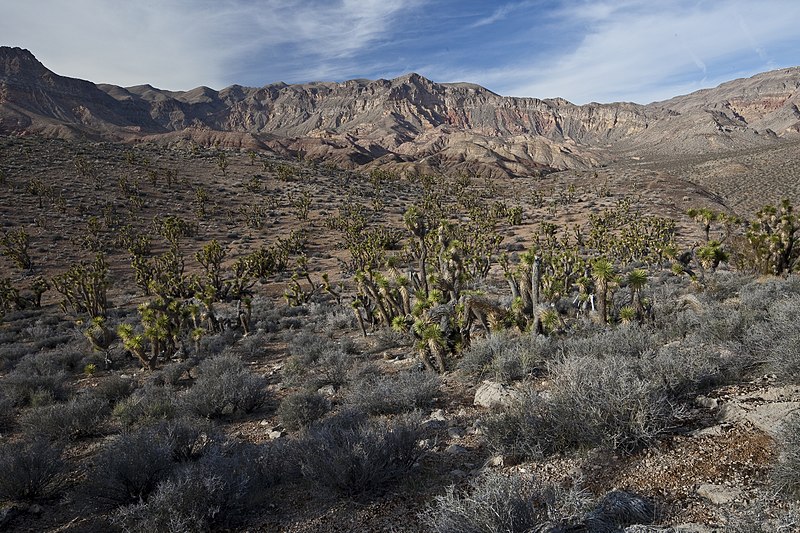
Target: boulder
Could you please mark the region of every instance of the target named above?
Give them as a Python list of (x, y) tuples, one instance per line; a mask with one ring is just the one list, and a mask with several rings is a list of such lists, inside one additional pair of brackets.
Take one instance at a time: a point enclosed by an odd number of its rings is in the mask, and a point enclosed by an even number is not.
[(484, 381), (481, 386), (477, 389), (474, 399), (474, 405), (487, 408), (491, 408), (497, 406), (504, 407), (508, 407), (514, 404), (521, 397), (521, 393), (515, 389), (504, 384), (488, 381)]

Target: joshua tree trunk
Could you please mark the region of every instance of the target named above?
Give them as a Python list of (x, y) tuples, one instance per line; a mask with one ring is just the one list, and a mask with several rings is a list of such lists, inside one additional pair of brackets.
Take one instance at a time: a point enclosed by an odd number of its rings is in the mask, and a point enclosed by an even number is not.
[(537, 334), (542, 333), (542, 326), (540, 317), (538, 311), (540, 296), (541, 270), (541, 257), (536, 256), (533, 262), (531, 272), (531, 310), (533, 321), (532, 331)]

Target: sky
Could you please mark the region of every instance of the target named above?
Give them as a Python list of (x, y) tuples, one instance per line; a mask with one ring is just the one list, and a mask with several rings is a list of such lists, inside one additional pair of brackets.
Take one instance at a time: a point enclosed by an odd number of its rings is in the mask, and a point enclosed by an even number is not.
[(438, 82), (473, 82), (505, 96), (548, 98), (561, 97), (575, 103), (629, 101), (646, 104), (768, 70), (800, 65), (800, 0), (508, 0), (0, 0), (0, 45), (25, 47), (50, 69), (61, 75), (124, 86), (148, 83), (161, 89), (186, 90), (203, 85), (218, 89), (234, 84), (257, 87), (276, 82), (342, 81), (355, 78), (390, 79), (412, 71)]

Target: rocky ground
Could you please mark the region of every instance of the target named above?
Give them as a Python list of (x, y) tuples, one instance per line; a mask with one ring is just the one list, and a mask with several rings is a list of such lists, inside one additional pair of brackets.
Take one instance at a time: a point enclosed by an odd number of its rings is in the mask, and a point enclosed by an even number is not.
[[(553, 368), (570, 357), (583, 357), (565, 334), (552, 336), (561, 344), (535, 365), (521, 358), (522, 375), (500, 371), (497, 355), (479, 376), (466, 374), (457, 360), (433, 393), (407, 409), (388, 409), (372, 417), (391, 422), (416, 409), (419, 423), (418, 454), (407, 475), (381, 493), (365, 499), (321, 496), (316, 480), (300, 475), (266, 489), (268, 499), (229, 527), (254, 531), (426, 531), (432, 528), (428, 512), (447, 491), (475, 491), (475, 482), (487, 476), (536, 480), (574, 491), (590, 506), (617, 491), (643, 499), (652, 511), (647, 524), (623, 523), (618, 531), (790, 531), (797, 528), (797, 503), (777, 490), (772, 473), (784, 449), (781, 425), (800, 407), (800, 392), (792, 365), (792, 347), (782, 361), (764, 355), (761, 346), (778, 346), (781, 335), (761, 331), (763, 324), (780, 325), (778, 310), (771, 307), (776, 291), (796, 303), (796, 282), (754, 278), (724, 271), (700, 283), (662, 273), (653, 278), (647, 297), (662, 310), (663, 322), (639, 331), (618, 323), (605, 331), (588, 329), (578, 336), (609, 348), (594, 358), (602, 360), (638, 334), (647, 345), (629, 361), (669, 360), (670, 343), (690, 352), (675, 373), (700, 361), (688, 393), (675, 396), (674, 413), (642, 446), (616, 448), (613, 438), (599, 445), (578, 443), (539, 457), (499, 449), (492, 443), (490, 419), (533, 390), (545, 403), (557, 380)], [(125, 225), (148, 232), (154, 216), (179, 215), (197, 223), (197, 233), (185, 242), (188, 272), (201, 271), (190, 258), (213, 238), (223, 242), (232, 259), (305, 228), (309, 272), (316, 282), (325, 272), (350, 295), (355, 291), (343, 235), (325, 223), (353, 202), (370, 209), (370, 223), (400, 227), (404, 209), (422, 198), (418, 183), (406, 178), (385, 180), (308, 161), (189, 146), (124, 145), (2, 137), (0, 202), (3, 231), (24, 228), (29, 235), (33, 268), (22, 272), (4, 257), (1, 276), (24, 290), (39, 276), (50, 278), (101, 249), (109, 254), (114, 323), (133, 319), (136, 306), (146, 300), (135, 287), (128, 253), (113, 240)], [(247, 371), (264, 379), (268, 399), (255, 411), (216, 418), (213, 424), (231, 442), (293, 447), (304, 440), (305, 430), (288, 428), (278, 411), (286, 398), (310, 387), (335, 414), (354, 404), (357, 393), (376, 385), (377, 376), (420, 376), (414, 343), (381, 330), (361, 335), (346, 298), (341, 306), (325, 295), (299, 306), (287, 306), (281, 295), (291, 284), (291, 274), (280, 274), (259, 286), (254, 308), (255, 331), (245, 337), (237, 330), (204, 339), (208, 353), (233, 354), (245, 363)], [(679, 243), (686, 248), (702, 238), (702, 229), (685, 214), (692, 206), (728, 210), (746, 216), (753, 211), (758, 184), (739, 177), (751, 188), (738, 189), (719, 172), (746, 157), (754, 169), (773, 157), (795, 158), (795, 145), (738, 155), (713, 170), (711, 160), (663, 163), (627, 161), (590, 171), (567, 171), (534, 178), (470, 179), (474, 191), (523, 209), (523, 223), (503, 226), (502, 250), (514, 253), (530, 247), (544, 220), (566, 227), (585, 224), (589, 216), (629, 198), (635, 211), (676, 219)], [(153, 383), (179, 398), (187, 396), (198, 378), (196, 370), (182, 371), (169, 387), (164, 373), (142, 371), (129, 353), (117, 348), (112, 369), (106, 369), (83, 335), (86, 317), (58, 309), (59, 294), (48, 291), (41, 310), (10, 311), (0, 324), (1, 380), (10, 383), (25, 369), (36, 366), (38, 379), (56, 367), (65, 377), (67, 396), (91, 395), (113, 377), (122, 375), (142, 390)], [(0, 515), (0, 527), (22, 531), (109, 531), (120, 526), (111, 522), (117, 511), (93, 511), (76, 504), (75, 491), (87, 481), (101, 452), (127, 430), (118, 415), (107, 414), (95, 432), (64, 443), (67, 477), (58, 493), (31, 501), (5, 500)], [(9, 406), (10, 417), (0, 417), (0, 445), (28, 439), (23, 417), (49, 402), (66, 404), (67, 398), (39, 398)], [(313, 343), (349, 356), (342, 384), (314, 387), (316, 377), (336, 367), (324, 357), (297, 365)], [(501, 273), (495, 268), (482, 288), (489, 293), (506, 295)], [(775, 193), (793, 192), (788, 169), (776, 179)], [(589, 511), (570, 531), (592, 531)], [(687, 294), (702, 302), (701, 308), (681, 308)], [(91, 163), (90, 173), (75, 163), (78, 155)], [(304, 216), (300, 200), (307, 193), (312, 203)], [(95, 232), (92, 219), (103, 223)]]

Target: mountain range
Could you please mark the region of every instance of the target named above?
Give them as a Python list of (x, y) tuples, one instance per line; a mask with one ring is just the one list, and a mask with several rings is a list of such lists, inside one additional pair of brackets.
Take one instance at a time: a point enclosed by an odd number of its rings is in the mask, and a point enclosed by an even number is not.
[(258, 88), (234, 85), (218, 91), (203, 86), (187, 91), (165, 91), (146, 85), (121, 87), (60, 76), (47, 69), (28, 50), (0, 46), (0, 133), (89, 138), (125, 142), (187, 143), (267, 150), (332, 162), (347, 168), (372, 167), (429, 172), (480, 172), (513, 176), (541, 174), (558, 170), (592, 168), (618, 159), (733, 152), (800, 138), (800, 66), (776, 70), (648, 105), (621, 103), (575, 105), (565, 100), (505, 97), (471, 83), (437, 83), (413, 73), (390, 80), (356, 80), (289, 85), (277, 83)]

